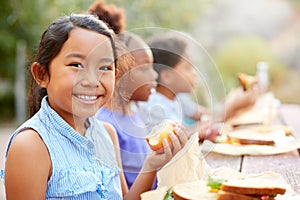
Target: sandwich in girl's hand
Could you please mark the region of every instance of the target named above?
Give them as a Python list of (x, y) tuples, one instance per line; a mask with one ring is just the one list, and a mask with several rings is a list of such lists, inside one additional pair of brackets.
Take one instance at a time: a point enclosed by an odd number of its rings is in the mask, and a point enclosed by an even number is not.
[(172, 143), (169, 137), (169, 133), (172, 133), (176, 134), (175, 130), (174, 128), (176, 124), (173, 121), (165, 119), (161, 123), (154, 127), (153, 128), (149, 135), (146, 138), (147, 141), (150, 147), (153, 151), (157, 151), (159, 152), (163, 150), (163, 140), (165, 139), (168, 141), (169, 145), (172, 145)]

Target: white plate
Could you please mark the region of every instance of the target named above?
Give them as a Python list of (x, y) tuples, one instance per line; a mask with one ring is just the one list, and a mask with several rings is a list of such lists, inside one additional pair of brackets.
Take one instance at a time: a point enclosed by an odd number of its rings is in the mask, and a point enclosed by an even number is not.
[(207, 152), (214, 152), (222, 154), (237, 156), (244, 155), (272, 155), (289, 152), (297, 149), (300, 148), (300, 141), (295, 139), (296, 138), (290, 138), (287, 142), (280, 144), (272, 146), (268, 145), (240, 145), (236, 144), (218, 143), (217, 144), (210, 141), (209, 140), (205, 140), (201, 146), (200, 145), (202, 151)]

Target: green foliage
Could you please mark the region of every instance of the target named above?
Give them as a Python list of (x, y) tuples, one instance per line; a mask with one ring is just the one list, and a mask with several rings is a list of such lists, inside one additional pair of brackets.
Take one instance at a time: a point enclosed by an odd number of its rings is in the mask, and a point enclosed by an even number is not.
[[(2, 78), (13, 84), (14, 82), (16, 66), (16, 46), (19, 40), (25, 41), (27, 48), (27, 58), (26, 63), (29, 64), (33, 55), (35, 49), (42, 34), (45, 29), (53, 19), (67, 12), (75, 10), (72, 5), (77, 6), (77, 12), (81, 5), (78, 0), (76, 0), (77, 4), (70, 4), (70, 1), (62, 7), (56, 4), (56, 2), (43, 0), (12, 0), (10, 1), (5, 1), (1, 2), (0, 11), (0, 63), (0, 80)], [(4, 118), (7, 120), (13, 119), (14, 115), (14, 96), (12, 91), (2, 91), (0, 98), (0, 107), (1, 111), (0, 118)], [(84, 3), (88, 1), (80, 1)], [(4, 84), (1, 81), (0, 84)]]
[(0, 34), (0, 40), (1, 44), (0, 51), (0, 77), (12, 78), (14, 77), (16, 49), (16, 44), (18, 40), (22, 40), (26, 41), (28, 45), (30, 50), (33, 48), (32, 44), (36, 44), (41, 31), (42, 25), (47, 14), (42, 8), (47, 8), (47, 5), (41, 1), (36, 1), (26, 0), (20, 1), (16, 0), (12, 1), (3, 1), (0, 10), (0, 18), (2, 19), (0, 22), (1, 29)]
[[(0, 11), (0, 40), (1, 44), (0, 49), (0, 78), (9, 79), (11, 83), (14, 83), (16, 59), (16, 45), (19, 40), (25, 41), (27, 46), (27, 64), (29, 64), (43, 32), (50, 23), (56, 18), (62, 15), (73, 13), (79, 13), (87, 10), (94, 0), (70, 0), (66, 1), (56, 0), (11, 0), (1, 2)], [(128, 29), (140, 28), (152, 26), (184, 30), (191, 26), (199, 14), (202, 10), (204, 4), (207, 0), (176, 1), (166, 0), (162, 1), (156, 0), (151, 1), (147, 0), (104, 0), (108, 3), (114, 3), (126, 10)], [(3, 95), (1, 97), (1, 105), (9, 103), (13, 105), (14, 99), (13, 95), (7, 94), (12, 101), (8, 102)]]
[[(73, 12), (78, 13), (86, 10), (95, 0), (70, 0), (66, 1), (56, 0), (11, 0), (1, 2), (0, 11), (0, 81), (2, 77), (12, 83), (14, 83), (16, 59), (16, 46), (19, 40), (25, 41), (27, 46), (27, 64), (29, 64), (42, 33), (50, 23), (59, 16)], [(241, 71), (250, 74), (254, 74), (256, 70), (256, 63), (263, 60), (270, 64), (270, 70), (271, 88), (278, 92), (278, 96), (284, 98), (289, 98), (288, 102), (299, 102), (300, 97), (294, 94), (300, 94), (299, 87), (292, 82), (297, 82), (299, 75), (299, 71), (287, 71), (282, 65), (274, 56), (267, 43), (259, 37), (239, 37), (228, 41), (224, 44), (222, 49), (217, 52), (213, 58), (218, 67), (227, 91), (238, 84), (235, 77), (236, 73)], [(124, 8), (126, 14), (127, 30), (141, 29), (152, 27), (180, 30), (188, 32), (199, 18), (205, 9), (213, 1), (205, 0), (192, 0), (186, 1), (180, 0), (176, 1), (166, 0), (104, 0), (105, 2), (115, 4), (119, 7)], [(9, 113), (1, 112), (0, 116), (9, 116), (13, 115), (13, 106), (14, 100), (13, 94), (1, 94), (0, 104), (9, 109)], [(145, 38), (154, 32), (140, 31), (138, 33)], [(294, 6), (299, 6), (299, 0), (293, 0)], [(291, 84), (289, 88), (283, 87)]]
[[(123, 8), (124, 8), (126, 14), (127, 30), (130, 30), (138, 28), (157, 27), (179, 30), (187, 31), (191, 28), (198, 18), (207, 4), (209, 0), (193, 0), (185, 1), (181, 0), (177, 1), (169, 0), (150, 0), (134, 0), (136, 1), (128, 0), (107, 0), (107, 2), (116, 4)], [(149, 35), (144, 35), (145, 38)]]
[(4, 1), (0, 4), (2, 4), (0, 8), (0, 18), (4, 20), (0, 20), (0, 44), (1, 42), (0, 49), (0, 78), (3, 77), (8, 77), (13, 76), (13, 66), (11, 63), (14, 58), (14, 52), (13, 52), (15, 44), (14, 35), (12, 34), (13, 26), (15, 19), (9, 13), (13, 12), (9, 2), (10, 1)]

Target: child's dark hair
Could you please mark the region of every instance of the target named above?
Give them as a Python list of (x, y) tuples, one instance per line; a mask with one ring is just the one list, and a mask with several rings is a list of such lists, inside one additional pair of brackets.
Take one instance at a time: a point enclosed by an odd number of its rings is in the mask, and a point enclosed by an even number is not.
[(124, 10), (121, 8), (120, 8), (113, 4), (108, 4), (103, 0), (96, 0), (89, 8), (89, 12), (98, 16), (99, 18), (100, 19), (107, 23), (110, 28), (117, 34), (118, 34), (124, 31), (126, 26), (126, 18)]
[(188, 46), (187, 42), (182, 38), (173, 34), (164, 34), (166, 35), (161, 35), (155, 36), (148, 40), (147, 42), (149, 46), (151, 49), (153, 56), (153, 66), (154, 70), (158, 73), (158, 81), (159, 83), (160, 76), (160, 72), (163, 70), (171, 67), (172, 68), (176, 66), (184, 56), (187, 50), (187, 46)]
[[(72, 14), (69, 16), (65, 16), (61, 17), (56, 20), (46, 29), (41, 38), (40, 43), (33, 61), (39, 63), (43, 68), (38, 72), (42, 75), (49, 74), (49, 70), (50, 62), (57, 56), (66, 40), (68, 39), (70, 31), (77, 27), (95, 31), (99, 33), (107, 36), (110, 40), (112, 45), (116, 67), (116, 60), (117, 56), (116, 53), (116, 49), (113, 37), (113, 31), (108, 28), (105, 23), (101, 21), (96, 17), (92, 15), (84, 14)], [(32, 77), (31, 85), (28, 97), (29, 111), (30, 117), (34, 115), (40, 108), (41, 103), (42, 99), (47, 93), (46, 89), (39, 86)]]

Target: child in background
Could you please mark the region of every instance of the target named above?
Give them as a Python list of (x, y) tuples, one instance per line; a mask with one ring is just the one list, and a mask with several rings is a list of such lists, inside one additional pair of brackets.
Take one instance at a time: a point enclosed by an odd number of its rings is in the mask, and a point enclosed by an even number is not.
[[(151, 92), (156, 86), (157, 73), (154, 70), (152, 65), (153, 61), (152, 53), (148, 45), (138, 35), (127, 32), (122, 32), (125, 22), (123, 10), (112, 4), (105, 4), (102, 0), (96, 1), (89, 7), (89, 12), (96, 14), (101, 19), (105, 19), (108, 26), (112, 27), (115, 32), (119, 34), (120, 41), (124, 44), (129, 51), (123, 53), (132, 55), (132, 64), (127, 68), (123, 65), (118, 66), (119, 72), (117, 78), (116, 89), (113, 98), (103, 107), (96, 113), (96, 118), (101, 121), (105, 121), (113, 125), (117, 132), (120, 147), (123, 169), (128, 187), (131, 188), (141, 169), (147, 155), (151, 152), (145, 138), (149, 133), (146, 127), (134, 106), (135, 106), (135, 101), (147, 101)], [(156, 188), (156, 181), (152, 187)]]
[[(225, 109), (217, 112), (218, 113), (210, 113), (208, 110), (194, 102), (187, 96), (195, 88), (197, 81), (197, 74), (195, 68), (191, 63), (188, 41), (184, 38), (184, 34), (169, 32), (161, 35), (157, 35), (149, 39), (148, 45), (149, 45), (153, 53), (154, 61), (154, 68), (159, 75), (158, 80), (158, 85), (156, 89), (156, 93), (152, 94), (147, 102), (139, 102), (139, 111), (145, 123), (150, 130), (157, 124), (161, 122), (165, 118), (173, 120), (181, 124), (185, 124), (188, 131), (192, 133), (198, 131), (200, 140), (202, 140), (210, 133), (209, 126), (211, 122), (210, 120), (201, 120), (203, 114), (213, 116), (213, 120), (222, 121), (231, 117), (241, 109), (254, 104), (255, 100), (258, 95), (258, 91), (250, 90), (244, 93), (239, 87), (235, 93), (225, 100)], [(188, 124), (185, 117), (197, 122)]]
[(195, 69), (189, 61), (189, 56), (187, 53), (188, 43), (180, 37), (173, 34), (166, 34), (164, 35), (160, 35), (149, 40), (148, 44), (152, 51), (154, 58), (154, 68), (158, 74), (156, 93), (152, 94), (147, 102), (139, 102), (138, 107), (139, 107), (139, 111), (143, 119), (149, 130), (150, 130), (164, 119), (169, 119), (181, 124), (183, 124), (183, 116), (184, 116), (182, 107), (177, 97), (177, 94), (182, 93), (190, 93), (196, 87), (197, 81), (197, 74)]
[[(52, 23), (43, 34), (34, 61), (31, 66), (32, 80), (30, 110), (31, 118), (18, 128), (11, 137), (6, 153), (5, 172), (5, 186), (7, 199), (114, 199), (140, 199), (140, 194), (150, 189), (148, 182), (154, 179), (157, 169), (163, 166), (182, 147), (177, 145), (171, 150), (167, 141), (164, 141), (164, 151), (161, 155), (153, 152), (146, 158), (143, 168), (143, 173), (138, 175), (136, 187), (129, 191), (126, 186), (124, 175), (120, 170), (119, 144), (114, 128), (107, 123), (101, 123), (93, 117), (98, 109), (108, 102), (113, 94), (117, 60), (116, 50), (112, 31), (101, 21), (91, 15), (79, 14), (74, 14), (59, 18)], [(178, 137), (172, 137), (173, 144), (184, 142)]]

